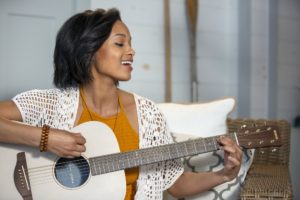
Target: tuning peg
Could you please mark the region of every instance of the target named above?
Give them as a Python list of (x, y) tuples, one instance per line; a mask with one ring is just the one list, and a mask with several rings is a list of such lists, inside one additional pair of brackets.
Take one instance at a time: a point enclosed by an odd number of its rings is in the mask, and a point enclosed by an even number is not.
[(259, 152), (262, 154), (266, 153), (262, 150)]
[(244, 123), (241, 127), (242, 129), (247, 127), (246, 123), (245, 125)]

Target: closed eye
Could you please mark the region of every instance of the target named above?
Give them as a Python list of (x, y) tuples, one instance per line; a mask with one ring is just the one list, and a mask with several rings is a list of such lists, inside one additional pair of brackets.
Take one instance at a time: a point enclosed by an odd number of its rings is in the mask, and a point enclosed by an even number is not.
[(120, 47), (123, 47), (125, 45), (122, 43), (116, 43), (114, 44)]

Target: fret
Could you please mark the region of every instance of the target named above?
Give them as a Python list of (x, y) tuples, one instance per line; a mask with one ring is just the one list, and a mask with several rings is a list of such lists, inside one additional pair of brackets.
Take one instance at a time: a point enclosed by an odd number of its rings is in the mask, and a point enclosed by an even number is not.
[(217, 146), (216, 140), (213, 140), (214, 147), (216, 150), (219, 149), (218, 144)]
[[(171, 157), (176, 158), (178, 156), (179, 152), (177, 147), (175, 146), (177, 145), (171, 144), (172, 148), (172, 152), (173, 156)], [(179, 144), (178, 143), (178, 145), (179, 145)]]
[(119, 158), (121, 162), (122, 160), (122, 164), (123, 168), (126, 168), (127, 164), (126, 165), (127, 159), (126, 158), (126, 154), (121, 154), (120, 158)]
[(117, 165), (119, 169), (124, 169), (125, 165), (125, 164), (122, 158), (123, 156), (123, 154), (118, 155), (120, 156), (115, 156), (115, 160), (116, 164)]
[[(105, 168), (103, 164), (103, 162), (98, 161), (98, 159), (96, 159), (97, 161), (97, 163), (99, 167), (98, 166), (99, 170), (99, 174), (101, 171), (101, 173), (105, 173)], [(96, 165), (96, 162), (95, 163)]]
[(89, 159), (90, 164), (91, 162), (92, 175), (102, 174), (100, 173), (102, 173), (100, 169), (99, 170), (99, 165), (97, 163), (97, 159), (96, 158), (93, 158)]
[(102, 158), (102, 162), (101, 159), (97, 159), (97, 164), (102, 166), (103, 170), (101, 171), (104, 173), (107, 171), (105, 165), (105, 161), (103, 156)]
[(137, 161), (136, 157), (133, 157), (132, 161), (134, 164), (132, 165), (137, 166)]
[(199, 150), (202, 150), (202, 148), (199, 149), (199, 147), (201, 147), (200, 141), (202, 144), (202, 140), (196, 140), (195, 143), (196, 147), (196, 151), (197, 153), (201, 151)]
[(215, 150), (219, 150), (219, 146), (215, 137), (211, 142), (212, 148)]
[(119, 170), (118, 165), (118, 157), (120, 156), (114, 155), (112, 156), (111, 156), (110, 160), (109, 160), (111, 164), (110, 167), (110, 171), (115, 171)]
[(168, 151), (168, 148), (163, 148), (162, 150), (161, 148), (160, 154), (161, 160), (166, 160), (170, 158), (170, 155)]
[[(95, 162), (94, 162), (96, 170), (96, 173), (99, 174), (101, 170), (100, 171), (99, 165), (96, 159), (95, 158)], [(104, 168), (103, 171), (104, 172), (105, 172)]]
[(169, 159), (173, 158), (171, 156), (170, 145), (168, 145), (167, 148), (168, 155), (168, 159)]
[(119, 156), (115, 156), (114, 159), (114, 167), (115, 171), (117, 171), (121, 169), (120, 166), (120, 161), (119, 163), (120, 159), (119, 161)]
[(107, 172), (111, 172), (111, 163), (109, 162), (109, 158), (105, 157), (105, 161), (107, 169)]
[(210, 151), (216, 150), (213, 146), (212, 144), (214, 140), (214, 138), (205, 138), (206, 144), (207, 149), (205, 150)]
[(120, 160), (116, 160), (116, 164), (117, 168), (116, 166), (117, 170), (119, 170), (123, 169), (120, 165)]
[(127, 165), (126, 164), (127, 160), (125, 158), (126, 155), (125, 154), (121, 154), (118, 159), (120, 159), (118, 161), (121, 166), (122, 166), (121, 169), (125, 169)]
[(96, 171), (97, 175), (98, 174), (105, 171), (103, 168), (102, 170), (103, 166), (98, 164), (100, 163), (97, 162), (97, 159), (94, 159), (94, 164)]
[(171, 156), (169, 157), (173, 158), (176, 157), (177, 153), (177, 148), (176, 151), (174, 147), (176, 147), (172, 144), (170, 144), (170, 148), (171, 146), (170, 150), (170, 154)]
[(205, 139), (201, 140), (205, 150), (206, 152), (207, 150), (205, 142)]
[(114, 163), (112, 158), (109, 159), (109, 160), (111, 164), (110, 170), (113, 171), (115, 171), (114, 167)]
[(108, 157), (106, 157), (105, 162), (106, 160), (107, 171), (110, 172), (111, 172), (111, 163)]
[(170, 152), (168, 152), (168, 147), (167, 146), (165, 147), (160, 149), (160, 154), (161, 160), (165, 160), (170, 158)]
[(157, 152), (158, 154), (157, 149), (153, 149), (152, 153), (150, 155), (152, 156), (149, 156), (149, 160), (150, 164), (151, 162), (155, 162), (157, 159)]
[(187, 151), (189, 151), (191, 155), (195, 155), (197, 152), (196, 153), (193, 143), (194, 145), (194, 141), (188, 141), (188, 145), (187, 145), (189, 150)]
[(90, 158), (89, 160), (89, 164), (91, 169), (91, 173), (92, 175), (96, 174), (95, 163), (94, 162), (94, 158)]
[(158, 162), (161, 161), (162, 157), (161, 158), (162, 153), (161, 155), (163, 148), (159, 147), (156, 149), (155, 155), (154, 162)]
[(191, 141), (192, 142), (190, 143), (194, 145), (191, 145), (191, 148), (193, 152), (193, 155), (197, 154), (198, 151), (196, 150), (195, 141)]
[(184, 143), (185, 153), (187, 156), (189, 154), (187, 146), (187, 143)]
[(128, 167), (130, 163), (129, 160), (128, 155), (125, 151), (124, 156), (126, 157), (124, 158), (126, 162), (126, 166)]
[(96, 164), (95, 163), (95, 159), (91, 159), (90, 162), (91, 163), (92, 163), (91, 167), (92, 165), (92, 174), (97, 174), (98, 173)]
[(105, 170), (106, 172), (110, 172), (110, 168), (108, 160), (108, 158), (106, 155), (104, 158), (104, 167), (106, 167)]
[(118, 171), (119, 170), (118, 163), (118, 156), (115, 155), (110, 158), (111, 166), (110, 170), (113, 171)]
[(185, 150), (185, 143), (183, 143), (179, 146), (180, 148), (180, 152), (179, 156), (182, 157), (184, 157), (186, 155)]
[(198, 152), (196, 145), (196, 142), (194, 140), (193, 145), (195, 153)]
[(125, 169), (125, 164), (123, 160), (121, 159), (120, 158), (119, 162), (121, 165), (121, 169)]
[(137, 162), (136, 163), (138, 167), (140, 164), (139, 154), (138, 151), (135, 151), (135, 155), (137, 159)]
[(141, 164), (141, 155), (139, 149), (137, 152), (136, 150), (134, 154), (136, 155), (134, 155), (136, 160), (136, 166), (140, 166)]
[(147, 164), (148, 160), (146, 159), (148, 159), (148, 155), (146, 154), (143, 160), (144, 160), (144, 164)]

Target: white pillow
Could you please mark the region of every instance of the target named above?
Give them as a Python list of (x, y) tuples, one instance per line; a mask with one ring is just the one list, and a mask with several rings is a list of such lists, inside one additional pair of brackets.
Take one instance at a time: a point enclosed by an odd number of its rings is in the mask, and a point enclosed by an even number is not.
[(186, 104), (166, 103), (158, 104), (158, 105), (165, 116), (169, 126), (170, 132), (197, 136), (200, 137), (207, 137), (211, 136), (220, 135), (226, 133), (226, 123), (227, 115), (232, 111), (236, 101), (232, 98), (226, 98), (224, 99), (218, 100), (206, 103)]
[[(164, 103), (158, 105), (162, 112), (165, 116), (171, 133), (175, 142), (179, 142), (198, 137), (207, 137), (225, 134), (227, 130), (226, 122), (228, 115), (233, 109), (236, 101), (232, 98), (226, 98), (206, 103), (186, 104)], [(205, 199), (209, 200), (214, 199), (218, 200), (225, 199), (239, 199), (240, 188), (253, 159), (253, 152), (249, 150), (244, 152), (241, 169), (237, 178), (230, 182), (218, 186), (208, 191), (193, 197), (185, 198), (187, 200)], [(215, 171), (223, 168), (223, 151), (217, 151), (197, 155), (184, 158), (185, 170), (198, 172), (209, 171)], [(167, 195), (166, 199), (170, 200), (175, 199), (169, 195)]]

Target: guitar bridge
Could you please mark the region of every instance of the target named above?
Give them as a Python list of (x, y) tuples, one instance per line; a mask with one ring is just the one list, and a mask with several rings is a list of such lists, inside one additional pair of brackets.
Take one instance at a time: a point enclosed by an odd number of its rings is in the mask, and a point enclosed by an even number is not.
[(14, 182), (17, 189), (20, 194), (23, 198), (25, 200), (32, 200), (32, 194), (29, 180), (28, 171), (26, 160), (25, 152), (21, 152), (17, 154), (17, 160), (16, 165), (14, 171)]

